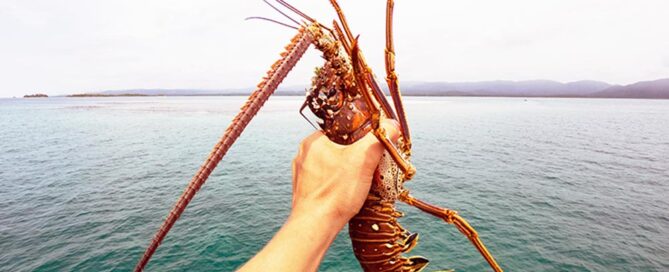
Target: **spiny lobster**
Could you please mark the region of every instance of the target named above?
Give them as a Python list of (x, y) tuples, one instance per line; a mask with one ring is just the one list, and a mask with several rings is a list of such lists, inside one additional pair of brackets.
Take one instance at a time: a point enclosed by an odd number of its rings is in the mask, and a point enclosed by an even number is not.
[[(388, 0), (386, 10), (386, 44), (385, 55), (386, 79), (394, 108), (390, 105), (367, 64), (358, 46), (358, 38), (353, 36), (339, 5), (336, 0), (330, 0), (340, 20), (333, 20), (333, 28), (328, 28), (283, 0), (275, 1), (304, 19), (301, 24), (268, 2), (262, 0), (298, 26), (296, 26), (261, 17), (248, 17), (252, 19), (263, 19), (297, 29), (297, 33), (243, 106), (181, 196), (155, 235), (136, 267), (134, 271), (142, 271), (157, 248), (190, 201), (250, 121), (306, 51), (311, 44), (322, 53), (326, 63), (321, 68), (317, 68), (300, 113), (307, 107), (319, 118), (318, 123), (324, 134), (333, 142), (345, 145), (352, 144), (371, 131), (383, 145), (385, 151), (374, 174), (372, 186), (364, 205), (357, 215), (349, 221), (349, 231), (354, 253), (364, 271), (421, 271), (429, 262), (421, 256), (405, 257), (401, 253), (407, 253), (417, 245), (419, 234), (409, 232), (396, 221), (403, 214), (395, 209), (395, 201), (399, 200), (455, 225), (473, 244), (495, 271), (503, 271), (480, 240), (477, 233), (457, 212), (432, 205), (411, 196), (403, 184), (414, 176), (416, 170), (409, 160), (411, 153), (411, 139), (404, 111), (395, 68), (395, 57), (392, 33), (393, 0)], [(384, 117), (399, 121), (401, 135), (397, 142), (392, 142), (379, 124)]]

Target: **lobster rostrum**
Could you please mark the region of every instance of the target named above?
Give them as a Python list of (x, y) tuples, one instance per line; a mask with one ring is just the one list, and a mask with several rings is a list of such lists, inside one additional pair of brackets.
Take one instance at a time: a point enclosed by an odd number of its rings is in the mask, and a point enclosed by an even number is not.
[[(428, 260), (421, 256), (406, 257), (401, 254), (410, 252), (417, 244), (419, 236), (404, 229), (397, 220), (403, 214), (395, 209), (395, 202), (399, 200), (455, 225), (474, 245), (494, 271), (503, 271), (481, 241), (477, 233), (457, 212), (430, 204), (413, 197), (403, 185), (414, 176), (416, 170), (410, 162), (411, 150), (411, 139), (404, 111), (395, 68), (392, 32), (393, 0), (387, 0), (386, 17), (386, 46), (385, 53), (386, 79), (393, 104), (392, 108), (381, 90), (371, 70), (367, 65), (358, 45), (358, 38), (354, 37), (336, 0), (330, 0), (340, 20), (333, 20), (332, 28), (328, 28), (284, 1), (275, 1), (304, 19), (301, 24), (267, 1), (263, 1), (297, 25), (296, 26), (261, 17), (249, 17), (249, 19), (263, 19), (296, 29), (297, 33), (248, 99), (178, 200), (157, 232), (134, 270), (141, 272), (157, 248), (190, 201), (253, 117), (311, 45), (320, 51), (325, 61), (324, 65), (316, 69), (311, 88), (307, 90), (305, 102), (300, 109), (300, 114), (307, 106), (318, 119), (318, 126), (331, 141), (345, 145), (352, 144), (368, 133), (373, 133), (386, 149), (374, 174), (371, 189), (363, 206), (357, 215), (349, 221), (349, 234), (352, 241), (354, 254), (365, 271), (420, 271), (428, 264)], [(400, 125), (401, 137), (395, 142), (391, 141), (379, 123), (384, 118), (395, 119)]]

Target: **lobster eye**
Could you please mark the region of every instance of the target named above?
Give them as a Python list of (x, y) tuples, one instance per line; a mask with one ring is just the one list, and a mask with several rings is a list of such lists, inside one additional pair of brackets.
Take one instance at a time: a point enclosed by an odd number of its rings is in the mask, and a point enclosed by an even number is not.
[(334, 110), (337, 111), (343, 106), (344, 98), (343, 92), (338, 92), (334, 91), (336, 92), (330, 96), (327, 102), (329, 107)]

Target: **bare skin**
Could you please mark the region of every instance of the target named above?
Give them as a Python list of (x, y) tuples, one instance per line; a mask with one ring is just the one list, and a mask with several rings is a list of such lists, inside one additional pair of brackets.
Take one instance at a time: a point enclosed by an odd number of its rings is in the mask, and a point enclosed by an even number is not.
[[(302, 141), (297, 155), (293, 162), (293, 195), (291, 212), (286, 222), (265, 247), (237, 271), (317, 271), (323, 257), (337, 234), (361, 208), (370, 189), (374, 171), (384, 151), (383, 147), (371, 132), (355, 143), (347, 146), (340, 145), (332, 142), (320, 132), (315, 132)], [(395, 121), (384, 120), (381, 125), (388, 133), (392, 140), (396, 140), (399, 134)]]

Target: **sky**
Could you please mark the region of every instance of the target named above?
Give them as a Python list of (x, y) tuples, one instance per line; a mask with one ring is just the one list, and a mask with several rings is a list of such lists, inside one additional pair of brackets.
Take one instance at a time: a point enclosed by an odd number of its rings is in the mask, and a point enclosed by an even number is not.
[[(289, 22), (260, 0), (235, 1), (219, 0), (116, 0), (100, 1), (78, 0), (1, 0), (0, 5), (0, 98), (40, 92), (52, 95), (136, 88), (174, 88), (212, 89), (249, 88), (255, 86), (296, 31), (263, 21), (244, 21), (247, 16), (263, 16)], [(669, 1), (663, 0), (471, 0), (463, 1), (441, 0), (395, 0), (394, 26), (397, 71), (401, 81), (462, 81), (547, 79), (565, 82), (587, 79), (623, 84), (669, 77)], [(385, 0), (352, 1), (340, 0), (354, 34), (360, 34), (360, 44), (368, 63), (380, 78), (384, 77)], [(323, 64), (319, 53), (312, 48), (284, 82), (284, 86), (308, 85), (315, 67)], [(336, 15), (327, 0), (290, 0), (288, 1), (325, 25), (330, 25)]]

